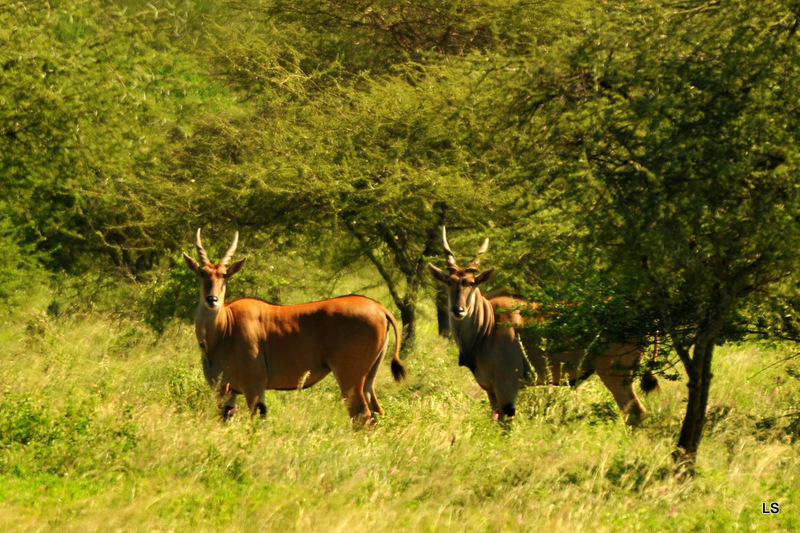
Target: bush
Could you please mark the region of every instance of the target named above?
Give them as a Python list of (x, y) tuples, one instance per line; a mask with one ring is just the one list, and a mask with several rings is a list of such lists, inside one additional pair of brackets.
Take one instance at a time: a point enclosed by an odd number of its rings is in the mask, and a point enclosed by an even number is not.
[[(25, 242), (18, 227), (9, 219), (0, 217), (0, 248), (3, 252), (5, 260), (0, 263), (0, 298), (7, 303), (13, 304), (18, 302), (30, 287), (35, 287), (46, 280), (46, 275), (39, 261), (40, 256), (36, 253), (34, 245)], [(6, 202), (0, 201), (0, 212), (4, 211)]]

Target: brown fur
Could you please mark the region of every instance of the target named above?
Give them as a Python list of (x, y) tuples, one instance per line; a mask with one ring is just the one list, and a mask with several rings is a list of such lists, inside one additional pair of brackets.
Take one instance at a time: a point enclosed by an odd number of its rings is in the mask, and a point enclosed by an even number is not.
[(391, 367), (394, 378), (399, 382), (406, 374), (399, 357), (400, 341), (398, 324), (391, 312), (378, 302), (362, 296), (347, 296), (310, 303), (286, 306), (273, 305), (258, 299), (244, 298), (224, 304), (225, 284), (242, 266), (243, 260), (228, 267), (223, 260), (217, 266), (206, 262), (202, 267), (184, 253), (184, 259), (189, 267), (201, 280), (201, 295), (196, 321), (196, 335), (202, 351), (203, 367), (206, 380), (216, 392), (223, 420), (229, 418), (236, 409), (236, 396), (243, 393), (251, 413), (266, 414), (265, 389), (284, 390), (310, 387), (332, 372), (337, 381), (352, 419), (370, 421), (375, 415), (384, 413), (375, 394), (374, 380), (388, 345), (388, 332), (390, 325), (394, 330), (396, 342)]

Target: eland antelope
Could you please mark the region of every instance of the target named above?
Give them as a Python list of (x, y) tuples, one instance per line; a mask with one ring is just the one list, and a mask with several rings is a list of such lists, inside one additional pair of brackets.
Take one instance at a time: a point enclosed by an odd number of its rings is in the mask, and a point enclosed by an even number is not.
[[(459, 268), (447, 241), (446, 228), (442, 227), (442, 239), (448, 274), (429, 263), (428, 268), (435, 279), (447, 287), (450, 328), (459, 349), (459, 365), (470, 369), (480, 387), (486, 391), (494, 416), (500, 420), (513, 419), (518, 392), (521, 385), (530, 384), (574, 384), (595, 372), (612, 394), (624, 416), (626, 423), (633, 424), (644, 415), (645, 409), (633, 389), (633, 383), (642, 351), (636, 344), (608, 343), (590, 351), (582, 348), (546, 354), (534, 341), (533, 336), (521, 336), (520, 332), (527, 321), (541, 321), (543, 317), (534, 317), (538, 306), (510, 296), (500, 296), (488, 298), (481, 293), (480, 286), (493, 276), (494, 268), (480, 272), (479, 255), (488, 250), (488, 237), (466, 268)], [(648, 373), (642, 381), (643, 390), (649, 392), (657, 387), (657, 381), (652, 373)]]
[(184, 261), (200, 280), (200, 299), (197, 311), (195, 331), (202, 354), (203, 369), (206, 380), (216, 393), (221, 416), (225, 421), (234, 415), (237, 395), (243, 394), (252, 415), (258, 410), (262, 417), (266, 415), (265, 389), (286, 390), (310, 387), (332, 372), (338, 383), (352, 419), (367, 421), (384, 412), (374, 391), (374, 381), (388, 345), (390, 327), (394, 329), (395, 345), (391, 366), (393, 376), (398, 382), (405, 377), (405, 370), (399, 358), (400, 340), (397, 321), (389, 310), (379, 303), (366, 297), (350, 295), (316, 302), (285, 306), (273, 305), (256, 298), (243, 298), (225, 303), (226, 283), (243, 267), (244, 259), (229, 264), (237, 248), (238, 231), (230, 247), (218, 264), (211, 263), (201, 241), (201, 232), (198, 228), (196, 235), (196, 246), (201, 263), (184, 253)]

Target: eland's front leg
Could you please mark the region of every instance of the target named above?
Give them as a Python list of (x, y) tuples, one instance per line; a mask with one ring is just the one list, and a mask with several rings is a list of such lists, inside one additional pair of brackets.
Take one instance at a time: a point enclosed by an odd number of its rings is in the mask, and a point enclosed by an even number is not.
[(261, 418), (266, 418), (265, 390), (263, 389), (257, 393), (246, 393), (245, 396), (251, 416), (255, 416), (257, 411)]
[(219, 409), (221, 418), (223, 422), (231, 421), (238, 409), (237, 402), (238, 393), (235, 392), (230, 389), (229, 383), (222, 392), (221, 390), (217, 395), (217, 402)]

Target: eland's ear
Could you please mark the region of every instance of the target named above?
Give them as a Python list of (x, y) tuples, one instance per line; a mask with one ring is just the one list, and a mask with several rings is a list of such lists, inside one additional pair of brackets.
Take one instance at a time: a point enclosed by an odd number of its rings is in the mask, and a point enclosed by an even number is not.
[(475, 285), (479, 285), (483, 283), (491, 278), (495, 270), (496, 269), (492, 268), (481, 273), (474, 279)]
[(225, 276), (227, 278), (229, 278), (236, 274), (242, 267), (246, 260), (246, 258), (244, 258), (235, 262), (228, 267)]
[(184, 252), (183, 254), (183, 258), (185, 262), (189, 269), (193, 271), (198, 276), (200, 268), (197, 262), (193, 258), (189, 256)]
[(428, 263), (427, 267), (434, 278), (441, 283), (447, 285), (448, 283), (448, 277), (439, 269), (430, 263)]

